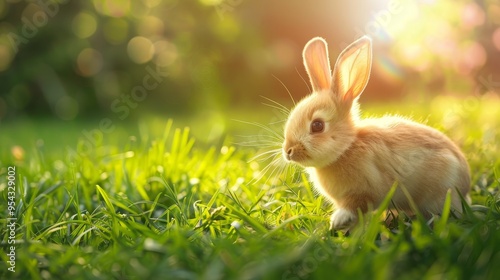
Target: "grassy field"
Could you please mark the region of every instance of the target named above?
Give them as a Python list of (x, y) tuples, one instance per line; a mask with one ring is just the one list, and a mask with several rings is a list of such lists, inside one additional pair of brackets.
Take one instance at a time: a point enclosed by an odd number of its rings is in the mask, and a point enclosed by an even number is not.
[(421, 105), (362, 108), (376, 115), (389, 111), (412, 115), (445, 132), (463, 148), (471, 166), (473, 206), (460, 218), (445, 214), (434, 218), (432, 226), (421, 219), (410, 221), (401, 218), (388, 226), (381, 221), (381, 211), (361, 217), (360, 225), (347, 235), (328, 232), (328, 222), (332, 209), (326, 201), (314, 193), (305, 175), (298, 170), (279, 174), (268, 172), (261, 176), (266, 164), (252, 159), (260, 149), (236, 144), (248, 142), (246, 136), (263, 143), (269, 133), (251, 126), (207, 128), (197, 122), (189, 128), (178, 128), (183, 121), (149, 120), (132, 127), (122, 126), (100, 138), (94, 134), (95, 143), (81, 134), (83, 130), (91, 131), (96, 124), (84, 124), (80, 127), (54, 125), (49, 121), (34, 123), (26, 121), (10, 124), (2, 124), (0, 138), (2, 144), (0, 156), (0, 188), (2, 195), (0, 208), (2, 249), (0, 271), (0, 279), (317, 279), (496, 279), (500, 273), (500, 134), (500, 102), (495, 98), (473, 99), (458, 101), (443, 97)]

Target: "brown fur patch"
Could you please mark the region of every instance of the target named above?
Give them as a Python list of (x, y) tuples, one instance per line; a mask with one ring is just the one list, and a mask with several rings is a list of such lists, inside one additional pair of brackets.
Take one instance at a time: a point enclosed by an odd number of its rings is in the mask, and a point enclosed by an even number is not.
[(366, 193), (353, 193), (347, 195), (339, 202), (339, 206), (340, 206), (346, 209), (350, 210), (355, 213), (357, 212), (357, 209), (359, 209), (364, 213), (365, 213), (369, 210), (374, 207), (374, 202), (373, 195)]
[[(452, 208), (460, 208), (460, 200), (455, 188), (465, 197), (470, 189), (470, 180), (469, 169), (465, 158), (456, 145), (444, 135), (435, 129), (402, 118), (392, 117), (385, 117), (380, 119), (362, 121), (356, 132), (356, 139), (351, 145), (336, 161), (325, 167), (316, 169), (317, 175), (317, 187), (340, 207), (354, 211), (360, 209), (364, 212), (370, 210), (370, 204), (375, 208), (384, 199), (394, 182), (398, 181), (398, 188), (393, 198), (393, 202), (395, 207), (409, 213), (416, 209), (410, 208), (409, 198), (414, 202), (418, 210), (427, 216), (431, 213), (437, 214), (441, 213), (448, 189), (452, 191)], [(408, 197), (402, 189), (407, 189)]]

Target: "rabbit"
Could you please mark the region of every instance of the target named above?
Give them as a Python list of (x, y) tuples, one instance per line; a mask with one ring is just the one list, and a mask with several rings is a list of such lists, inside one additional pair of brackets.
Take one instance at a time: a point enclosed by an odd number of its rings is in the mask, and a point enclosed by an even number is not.
[(451, 191), (451, 206), (454, 212), (461, 213), (461, 196), (469, 203), (470, 176), (468, 163), (460, 149), (446, 136), (438, 130), (399, 116), (386, 116), (379, 118), (360, 119), (358, 100), (369, 80), (372, 60), (372, 43), (370, 37), (364, 36), (349, 45), (339, 56), (332, 74), (330, 66), (327, 45), (324, 39), (317, 37), (310, 40), (305, 46), (303, 52), (303, 61), (312, 86), (313, 92), (301, 100), (291, 111), (285, 124), (282, 154), (286, 162), (291, 162), (304, 167), (315, 189), (333, 203), (335, 209), (330, 220), (330, 229), (347, 230), (356, 224), (359, 210), (363, 213), (377, 208), (396, 182), (397, 186), (391, 202), (393, 209), (414, 215), (416, 209), (426, 218), (441, 214), (448, 191)]

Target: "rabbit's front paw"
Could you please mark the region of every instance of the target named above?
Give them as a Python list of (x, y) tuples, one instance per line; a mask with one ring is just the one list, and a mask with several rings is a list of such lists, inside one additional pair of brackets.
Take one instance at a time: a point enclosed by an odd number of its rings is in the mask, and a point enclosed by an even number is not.
[(341, 208), (339, 208), (335, 210), (335, 211), (332, 215), (330, 221), (330, 230), (335, 229), (347, 229), (357, 220), (357, 216), (352, 212), (348, 210)]

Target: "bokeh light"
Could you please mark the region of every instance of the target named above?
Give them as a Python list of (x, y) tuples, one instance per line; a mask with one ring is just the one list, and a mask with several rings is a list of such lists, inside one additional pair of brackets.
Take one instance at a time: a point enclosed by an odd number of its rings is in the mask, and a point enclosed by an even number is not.
[(0, 44), (0, 72), (5, 70), (9, 68), (11, 62), (13, 57), (12, 50), (11, 52), (12, 49), (8, 44), (4, 43), (2, 44)]
[[(491, 29), (500, 16), (500, 6), (494, 1), (487, 1), (483, 4), (473, 1), (403, 1), (387, 0), (387, 5), (380, 10), (372, 13), (371, 21), (367, 22), (365, 27), (376, 24), (380, 31), (370, 34), (375, 40), (375, 45), (382, 42), (389, 46), (387, 52), (374, 58), (374, 67), (379, 73), (384, 83), (395, 83), (398, 79), (400, 84), (415, 84), (432, 87), (436, 93), (449, 92), (465, 94), (471, 93), (480, 73), (498, 73), (489, 61), (495, 61), (495, 57), (499, 57), (500, 43), (500, 33), (495, 33), (498, 27)], [(404, 76), (409, 73), (415, 74), (411, 80)], [(398, 9), (390, 9), (392, 1)], [(362, 31), (369, 32), (371, 28), (366, 28)]]
[(493, 32), (492, 36), (492, 40), (493, 44), (498, 51), (500, 51), (500, 27), (499, 27)]
[(11, 148), (11, 154), (12, 154), (14, 159), (18, 161), (20, 161), (24, 160), (25, 156), (25, 151), (21, 146), (17, 145), (16, 145)]
[(23, 11), (21, 15), (21, 18), (24, 24), (30, 28), (32, 32), (37, 32), (37, 29), (42, 26), (48, 23), (48, 18), (47, 14), (43, 11), (41, 7), (33, 3), (29, 3)]
[(137, 31), (139, 35), (146, 37), (156, 36), (160, 36), (163, 33), (164, 29), (164, 22), (158, 18), (154, 16), (145, 16), (139, 23), (137, 27)]
[(469, 3), (467, 3), (464, 7), (462, 13), (462, 21), (465, 27), (470, 28), (468, 29), (484, 24), (485, 20), (485, 14), (483, 10), (479, 7), (477, 3), (473, 2)]
[[(435, 87), (434, 95), (440, 92), (468, 95), (476, 88), (487, 87), (479, 83), (481, 75), (498, 81), (500, 57), (500, 2), (493, 0), (478, 1), (468, 0), (389, 0), (365, 1), (361, 10), (357, 4), (340, 1), (318, 1), (315, 5), (287, 4), (287, 13), (280, 13), (284, 7), (274, 3), (267, 4), (265, 10), (260, 3), (249, 1), (201, 0), (193, 1), (165, 0), (91, 0), (75, 6), (60, 2), (56, 15), (48, 15), (37, 1), (0, 1), (0, 65), (2, 98), (8, 109), (7, 115), (40, 107), (40, 112), (54, 114), (55, 103), (72, 105), (71, 101), (58, 99), (67, 95), (80, 105), (77, 110), (68, 110), (84, 116), (91, 107), (110, 113), (112, 101), (142, 82), (146, 69), (161, 68), (168, 73), (142, 107), (145, 111), (159, 103), (182, 112), (213, 106), (210, 110), (223, 110), (228, 107), (260, 102), (258, 95), (264, 95), (277, 100), (288, 100), (288, 94), (272, 76), (278, 77), (294, 95), (300, 95), (305, 85), (298, 75), (305, 75), (301, 59), (301, 51), (304, 43), (313, 36), (321, 36), (328, 40), (332, 61), (347, 44), (363, 35), (369, 35), (374, 41), (373, 72), (368, 91), (378, 91), (372, 95), (375, 100), (387, 91), (389, 98), (407, 95), (406, 89)], [(44, 83), (43, 72), (51, 72), (64, 94), (51, 98), (52, 87)], [(10, 97), (20, 85), (28, 89), (29, 95), (19, 95), (26, 99), (24, 103)], [(70, 119), (72, 114), (58, 109), (58, 117)], [(21, 40), (15, 46), (7, 34), (14, 34)]]
[(465, 44), (461, 52), (456, 61), (457, 63), (455, 66), (458, 72), (463, 75), (467, 75), (484, 64), (487, 58), (486, 53), (484, 49), (481, 44), (476, 42), (472, 41)]
[(500, 25), (500, 3), (496, 3), (492, 1), (492, 2), (488, 4), (487, 12), (488, 16), (488, 20), (493, 22), (494, 24), (499, 25)]
[(105, 0), (107, 1), (99, 0), (94, 0), (93, 2), (96, 10), (101, 14), (113, 17), (122, 17), (126, 15), (130, 12), (131, 3), (130, 0)]
[(129, 41), (127, 47), (127, 52), (131, 60), (139, 64), (143, 64), (151, 60), (153, 56), (154, 51), (153, 44), (150, 39), (140, 36), (136, 36)]
[(149, 8), (153, 8), (161, 4), (162, 0), (143, 0), (143, 3)]
[(83, 39), (92, 36), (95, 32), (97, 28), (97, 22), (95, 16), (87, 12), (81, 12), (73, 19), (72, 26), (74, 32), (77, 36), (78, 37)]
[(100, 52), (94, 49), (90, 48), (86, 48), (80, 52), (77, 58), (77, 64), (78, 72), (80, 75), (88, 77), (97, 74), (102, 69), (103, 63), (103, 58)]
[(168, 66), (172, 64), (177, 58), (178, 56), (178, 52), (177, 47), (173, 44), (165, 40), (162, 40), (155, 42), (153, 46), (154, 46), (155, 57), (154, 61), (156, 65), (163, 66)]
[(223, 3), (225, 1), (223, 0), (200, 0), (201, 3), (205, 5), (218, 5)]

